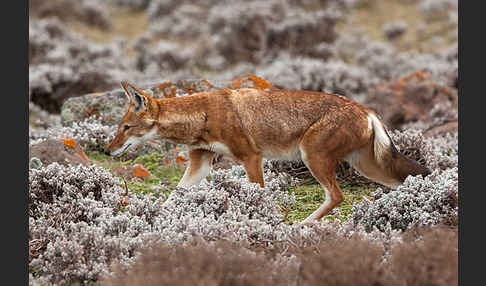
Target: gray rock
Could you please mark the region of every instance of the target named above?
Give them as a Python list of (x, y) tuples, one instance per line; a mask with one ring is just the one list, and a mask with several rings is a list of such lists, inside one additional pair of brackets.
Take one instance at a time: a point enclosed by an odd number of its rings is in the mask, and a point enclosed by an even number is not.
[(43, 165), (41, 160), (40, 159), (36, 157), (32, 157), (29, 162), (29, 169), (41, 169)]
[(49, 139), (33, 145), (29, 147), (29, 168), (34, 168), (38, 169), (42, 167), (42, 166), (46, 166), (54, 162), (56, 162), (62, 165), (75, 165), (82, 164), (86, 166), (90, 164), (89, 160), (77, 143), (75, 143), (75, 147), (67, 146), (59, 139)]

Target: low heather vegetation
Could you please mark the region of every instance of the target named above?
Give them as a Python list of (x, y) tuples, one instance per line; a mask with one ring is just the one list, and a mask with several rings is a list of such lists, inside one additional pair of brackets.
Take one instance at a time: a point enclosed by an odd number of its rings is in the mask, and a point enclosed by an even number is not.
[[(73, 156), (79, 155), (83, 164), (69, 164), (60, 153), (45, 162), (38, 158), (29, 158), (29, 285), (173, 285), (444, 285), (458, 285), (458, 265), (458, 96), (457, 0), (426, 0), (248, 1), (244, 2), (214, 0), (201, 2), (166, 0), (66, 1), (29, 1), (29, 145), (35, 152), (40, 143), (49, 141)], [(150, 142), (117, 158), (106, 157), (102, 152), (117, 130), (112, 114), (124, 109), (122, 96), (110, 106), (103, 100), (91, 100), (88, 94), (119, 89), (120, 80), (127, 80), (145, 88), (171, 80), (208, 80), (212, 83), (227, 82), (250, 73), (263, 77), (278, 88), (311, 90), (344, 95), (375, 109), (386, 123), (391, 137), (401, 152), (433, 170), (428, 177), (411, 176), (396, 190), (373, 183), (343, 162), (338, 168), (338, 179), (347, 199), (321, 222), (305, 228), (297, 223), (325, 200), (324, 193), (302, 162), (268, 161), (264, 163), (265, 189), (248, 182), (244, 169), (226, 158), (216, 158), (214, 171), (199, 185), (186, 190), (176, 188), (187, 162), (187, 148), (163, 142)], [(83, 96), (70, 111), (63, 105), (67, 98)], [(83, 120), (67, 120), (72, 110), (80, 110)], [(399, 21), (394, 12), (404, 8), (410, 16)], [(386, 16), (380, 10), (392, 7), (397, 7)], [(178, 89), (177, 96), (185, 96), (188, 90)], [(227, 87), (216, 83), (213, 88)]]

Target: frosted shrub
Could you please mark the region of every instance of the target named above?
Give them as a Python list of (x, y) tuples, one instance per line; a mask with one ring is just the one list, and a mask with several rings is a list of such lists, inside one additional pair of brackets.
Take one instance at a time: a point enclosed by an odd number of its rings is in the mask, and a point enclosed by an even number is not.
[(112, 2), (116, 5), (126, 7), (124, 6), (129, 7), (137, 9), (146, 9), (151, 2), (156, 2), (158, 1), (146, 0), (112, 0)]
[(292, 205), (295, 200), (281, 189), (285, 182), (283, 178), (271, 173), (266, 172), (265, 190), (261, 189), (259, 185), (254, 183), (249, 183), (241, 166), (236, 166), (229, 170), (215, 170), (210, 181), (204, 181), (201, 185), (192, 187), (190, 191), (179, 189), (174, 190), (164, 205), (167, 214), (158, 222), (157, 227), (163, 236), (169, 241), (187, 240), (196, 234), (212, 239), (226, 237), (236, 241), (251, 240), (276, 239), (283, 235), (284, 230), (279, 225), (283, 217), (279, 210), (278, 201), (285, 205)]
[(33, 103), (29, 101), (29, 128), (47, 129), (53, 127), (57, 127), (61, 126), (61, 119), (59, 115), (49, 113), (40, 107)]
[(149, 29), (151, 37), (167, 37), (179, 39), (183, 39), (196, 38), (208, 32), (208, 26), (205, 21), (207, 16), (207, 11), (199, 6), (197, 5), (184, 3), (176, 8), (165, 16), (152, 19), (149, 26)]
[(425, 178), (418, 176), (409, 176), (402, 185), (395, 190), (385, 194), (381, 188), (377, 189), (373, 194), (375, 198), (374, 202), (365, 199), (360, 203), (354, 205), (351, 218), (354, 223), (363, 225), (368, 232), (375, 228), (383, 231), (388, 223), (394, 229), (406, 230), (413, 227), (434, 225), (445, 222), (450, 224), (457, 225), (458, 209), (458, 173), (457, 168), (451, 168), (444, 171), (436, 170), (430, 175)]
[(312, 246), (324, 242), (331, 234), (347, 238), (357, 235), (364, 239), (383, 243), (386, 249), (399, 240), (399, 233), (395, 230), (414, 225), (433, 225), (449, 218), (452, 222), (457, 215), (457, 181), (457, 168), (448, 170), (441, 174), (437, 171), (425, 179), (411, 177), (396, 191), (386, 195), (377, 190), (375, 202), (364, 202), (355, 206), (355, 214), (345, 223), (318, 223), (311, 227), (303, 227), (298, 224), (289, 225), (283, 222), (282, 208), (291, 208), (296, 200), (282, 188), (291, 182), (288, 177), (265, 170), (266, 189), (261, 189), (258, 184), (249, 183), (241, 165), (227, 170), (216, 170), (211, 175), (211, 179), (189, 189), (175, 189), (166, 200), (164, 195), (159, 196), (128, 193), (127, 205), (124, 205), (124, 190), (121, 186), (121, 182), (101, 167), (70, 166), (66, 167), (54, 163), (37, 170), (29, 169), (29, 244), (30, 248), (29, 265), (39, 279), (53, 283), (83, 282), (97, 280), (100, 275), (110, 275), (109, 265), (116, 262), (128, 270), (138, 250), (152, 242), (162, 242), (172, 246), (183, 245), (199, 239), (209, 241), (226, 240), (246, 245), (261, 246), (279, 251), (292, 247)]
[[(136, 61), (137, 68), (143, 71), (152, 69), (153, 70), (172, 70), (174, 71), (182, 68), (187, 65), (190, 61), (192, 54), (192, 49), (183, 49), (178, 45), (171, 42), (165, 42), (161, 41), (154, 47), (148, 48), (144, 45), (139, 45), (138, 49), (141, 52)], [(150, 65), (155, 65), (155, 67), (151, 67)]]
[(37, 0), (31, 0), (29, 3), (29, 17), (40, 18), (55, 17), (64, 22), (70, 20), (75, 19), (88, 25), (97, 27), (103, 29), (107, 29), (111, 27), (111, 19), (108, 12), (108, 7), (105, 2), (102, 2), (94, 0), (81, 0), (73, 2), (68, 0), (53, 0), (49, 1)]
[(39, 275), (52, 282), (66, 282), (95, 280), (100, 273), (107, 270), (108, 265), (115, 259), (121, 262), (128, 262), (135, 250), (147, 241), (151, 228), (150, 223), (154, 216), (161, 214), (157, 211), (161, 208), (162, 201), (150, 195), (141, 195), (129, 194), (129, 206), (123, 211), (122, 196), (124, 190), (119, 186), (120, 182), (104, 169), (96, 166), (85, 167), (80, 165), (65, 167), (53, 162), (45, 168), (29, 171), (29, 225), (30, 267)]
[(152, 195), (128, 194), (128, 206), (123, 206), (123, 197), (124, 189), (120, 187), (121, 182), (104, 169), (96, 166), (85, 167), (81, 165), (64, 167), (55, 162), (38, 170), (33, 169), (29, 170), (29, 226), (30, 266), (36, 274), (51, 282), (67, 282), (96, 280), (99, 274), (107, 272), (111, 262), (116, 261), (128, 266), (136, 250), (150, 241), (155, 240), (165, 241), (170, 244), (179, 244), (201, 237), (211, 240), (222, 238), (238, 241), (251, 242), (286, 238), (290, 226), (281, 223), (282, 216), (279, 212), (278, 201), (283, 206), (292, 205), (295, 200), (281, 189), (285, 182), (285, 178), (266, 172), (266, 190), (261, 189), (257, 184), (248, 183), (241, 169), (215, 171), (212, 180), (189, 190), (177, 189), (171, 194), (167, 202), (163, 205), (164, 196), (157, 198)]
[[(396, 51), (390, 44), (375, 42), (371, 41), (371, 42), (364, 40), (356, 41), (356, 61), (361, 67), (365, 68), (370, 72), (374, 74), (380, 78), (384, 80), (389, 80), (393, 78), (393, 75), (389, 73), (394, 67), (394, 63), (392, 60), (396, 55)], [(362, 44), (360, 45), (358, 49), (358, 44)], [(348, 42), (342, 43), (344, 44)]]
[(68, 30), (58, 21), (51, 19), (29, 21), (29, 99), (50, 112), (59, 112), (61, 104), (66, 98), (102, 90), (112, 89), (119, 86), (119, 81), (128, 78), (135, 80), (140, 76), (130, 65), (131, 63), (122, 56), (123, 42), (117, 41), (107, 45), (100, 45), (86, 42), (84, 38)]
[(415, 129), (408, 129), (404, 131), (397, 130), (390, 132), (391, 137), (398, 149), (410, 158), (418, 161), (425, 165), (432, 170), (439, 169), (444, 170), (448, 168), (458, 167), (458, 134), (448, 133), (442, 136), (434, 138), (424, 138), (422, 131)]
[(91, 147), (96, 149), (102, 148), (107, 144), (115, 137), (118, 127), (116, 126), (110, 126), (102, 124), (99, 118), (93, 116), (78, 122), (74, 122), (69, 126), (58, 126), (50, 128), (44, 131), (39, 131), (33, 130), (29, 132), (30, 145), (40, 140), (50, 138), (71, 138), (73, 139), (84, 147)]
[(398, 20), (399, 21), (395, 21), (387, 23), (382, 27), (384, 35), (385, 35), (387, 39), (392, 40), (394, 40), (401, 37), (402, 35), (406, 33), (408, 26), (406, 22)]
[(423, 13), (424, 13), (428, 15), (432, 15), (443, 11), (449, 9), (456, 9), (457, 11), (458, 5), (458, 0), (420, 0), (419, 3), (419, 7)]
[(299, 89), (329, 92), (334, 92), (346, 95), (358, 101), (368, 90), (380, 81), (364, 69), (357, 66), (347, 64), (340, 60), (330, 60), (325, 62), (320, 60), (308, 58), (296, 58), (283, 55), (269, 65), (263, 66), (258, 70), (258, 74), (278, 86), (288, 89)]

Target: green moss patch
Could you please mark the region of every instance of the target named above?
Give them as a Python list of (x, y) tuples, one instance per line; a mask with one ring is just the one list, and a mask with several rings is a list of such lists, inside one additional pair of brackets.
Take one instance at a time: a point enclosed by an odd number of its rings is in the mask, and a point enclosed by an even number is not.
[[(303, 185), (289, 188), (289, 192), (295, 192), (296, 203), (293, 209), (289, 213), (287, 219), (288, 219), (288, 223), (299, 222), (303, 220), (318, 208), (325, 200), (325, 192), (319, 184), (314, 184), (310, 185)], [(347, 220), (352, 211), (352, 207), (354, 203), (359, 202), (365, 197), (372, 200), (371, 193), (379, 186), (374, 184), (358, 185), (347, 183), (349, 184), (341, 184), (340, 185), (346, 199), (328, 215), (323, 218), (325, 220), (331, 222), (338, 218), (341, 222)]]
[(96, 151), (90, 151), (86, 154), (93, 162), (111, 171), (114, 167), (123, 165), (130, 166), (134, 166), (137, 164), (142, 164), (150, 173), (152, 177), (141, 179), (143, 178), (134, 178), (130, 180), (126, 180), (129, 191), (136, 193), (142, 193), (144, 194), (151, 193), (157, 196), (163, 193), (167, 195), (174, 189), (184, 173), (184, 169), (173, 165), (164, 165), (164, 155), (159, 153), (155, 153), (148, 155), (139, 156), (134, 160), (130, 160), (122, 161), (124, 158), (115, 158)]

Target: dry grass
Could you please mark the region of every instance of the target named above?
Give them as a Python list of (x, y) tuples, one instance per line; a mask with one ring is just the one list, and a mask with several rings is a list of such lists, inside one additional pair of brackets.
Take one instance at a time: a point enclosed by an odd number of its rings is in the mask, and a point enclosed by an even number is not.
[[(105, 44), (112, 42), (115, 38), (121, 38), (127, 41), (127, 46), (131, 45), (142, 35), (148, 30), (148, 18), (145, 12), (128, 8), (124, 8), (110, 7), (109, 11), (112, 22), (111, 28), (104, 30), (100, 29), (94, 26), (88, 25), (82, 22), (74, 20), (70, 21), (68, 25), (72, 31), (81, 35), (88, 40), (96, 43)], [(137, 55), (135, 51), (130, 49), (124, 50), (128, 56), (132, 56)]]
[[(412, 1), (388, 0), (384, 1), (380, 0), (363, 0), (357, 8), (351, 10), (349, 15), (336, 25), (337, 34), (347, 34), (351, 31), (360, 28), (369, 39), (384, 42), (388, 41), (383, 32), (383, 25), (387, 23), (399, 20), (404, 21), (408, 26), (407, 32), (401, 38), (397, 39), (396, 45), (399, 51), (408, 51), (413, 50), (423, 53), (434, 52), (449, 47), (452, 42), (447, 36), (454, 28), (445, 24), (447, 15), (443, 14), (436, 15), (436, 17), (429, 19), (421, 12), (416, 2)], [(435, 36), (442, 38), (441, 44), (435, 44), (430, 40)], [(425, 28), (422, 33), (420, 30), (421, 25)]]

